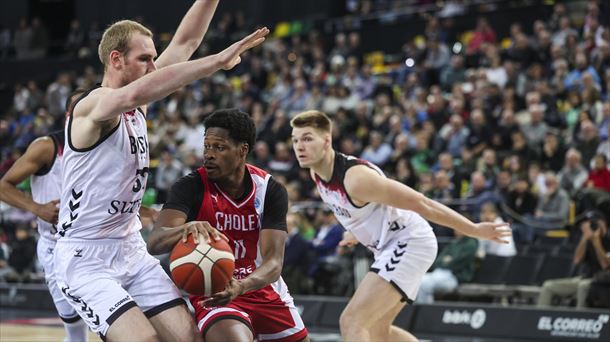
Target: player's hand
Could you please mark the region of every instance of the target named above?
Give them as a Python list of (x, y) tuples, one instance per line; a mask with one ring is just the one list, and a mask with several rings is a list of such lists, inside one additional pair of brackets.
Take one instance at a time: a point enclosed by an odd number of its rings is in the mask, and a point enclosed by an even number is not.
[(482, 222), (477, 224), (474, 230), (468, 235), (479, 238), (489, 240), (495, 241), (495, 242), (508, 244), (510, 240), (504, 240), (512, 235), (512, 231), (507, 223), (502, 223)]
[(199, 303), (204, 307), (214, 307), (227, 305), (229, 303), (235, 298), (243, 293), (243, 288), (242, 283), (235, 279), (233, 277), (227, 286), (224, 291), (215, 294)]
[(45, 204), (40, 204), (38, 205), (34, 214), (41, 219), (49, 223), (53, 224), (57, 224), (59, 211), (58, 205), (60, 201), (58, 200), (52, 200)]
[(218, 240), (223, 239), (229, 241), (227, 237), (212, 226), (206, 221), (193, 221), (187, 223), (183, 225), (182, 241), (186, 242), (189, 234), (191, 234), (195, 243), (199, 243), (199, 236), (201, 235), (202, 238), (209, 243), (211, 242), (211, 239)]
[(343, 233), (343, 237), (341, 241), (339, 242), (339, 246), (344, 247), (351, 247), (356, 245), (359, 243), (358, 241), (352, 233), (348, 231), (346, 231)]
[(229, 70), (241, 62), (240, 55), (246, 51), (261, 44), (265, 40), (265, 36), (271, 31), (265, 27), (255, 31), (241, 40), (233, 44), (221, 52), (217, 55), (222, 65), (222, 69)]

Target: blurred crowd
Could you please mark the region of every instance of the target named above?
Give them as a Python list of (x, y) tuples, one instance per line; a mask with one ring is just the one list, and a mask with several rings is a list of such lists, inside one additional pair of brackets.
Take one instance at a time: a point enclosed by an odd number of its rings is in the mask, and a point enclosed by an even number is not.
[[(152, 169), (145, 204), (161, 206), (173, 181), (201, 165), (203, 132), (202, 119), (217, 108), (238, 107), (251, 114), (256, 123), (258, 136), (249, 162), (268, 170), (287, 187), (292, 210), (288, 218), (290, 242), (312, 257), (301, 258), (289, 248), (285, 258), (295, 284), (310, 284), (293, 292), (330, 293), (338, 288), (336, 283), (324, 286), (324, 281), (343, 282), (347, 292), (354, 274), (329, 276), (343, 262), (342, 255), (357, 252), (336, 249), (342, 230), (330, 213), (318, 204), (319, 198), (306, 170), (300, 170), (291, 150), (289, 119), (302, 110), (321, 109), (334, 119), (334, 144), (337, 150), (378, 164), (389, 176), (478, 220), (484, 218), (485, 205), (492, 204), (498, 214), (492, 218), (512, 222), (516, 247), (530, 244), (550, 231), (568, 231), (577, 215), (593, 208), (608, 213), (610, 197), (610, 29), (601, 12), (602, 1), (590, 1), (577, 8), (568, 8), (562, 1), (555, 4), (550, 15), (536, 20), (531, 28), (514, 22), (507, 37), (498, 37), (493, 23), (480, 16), (467, 32), (448, 31), (443, 24), (443, 13), (428, 15), (425, 30), (404, 44), (396, 63), (387, 63), (362, 48), (359, 31), (339, 32), (330, 37), (317, 31), (268, 40), (261, 48), (242, 57), (242, 63), (230, 72), (220, 72), (194, 83), (149, 107), (149, 137)], [(63, 127), (66, 100), (73, 89), (92, 87), (101, 77), (99, 68), (91, 66), (79, 74), (66, 69), (51, 84), (40, 84), (35, 81), (15, 85), (13, 106), (4, 109), (0, 121), (0, 176), (10, 167), (34, 138)], [(198, 55), (220, 50), (249, 30), (243, 13), (226, 14), (214, 23)], [(10, 208), (3, 208), (0, 236), (0, 270), (9, 251), (22, 241), (14, 228), (32, 224), (32, 217)], [(93, 52), (101, 34), (100, 27), (83, 28), (75, 21), (65, 43), (67, 52), (84, 55)], [(31, 49), (16, 56), (37, 55), (35, 21), (28, 28)], [(441, 227), (434, 227), (438, 236), (451, 236), (451, 232)], [(354, 11), (362, 11), (363, 2), (355, 1)], [(167, 37), (160, 37), (158, 44), (162, 49)], [(385, 3), (372, 1), (371, 5), (383, 7)], [(449, 1), (459, 9), (461, 1)]]

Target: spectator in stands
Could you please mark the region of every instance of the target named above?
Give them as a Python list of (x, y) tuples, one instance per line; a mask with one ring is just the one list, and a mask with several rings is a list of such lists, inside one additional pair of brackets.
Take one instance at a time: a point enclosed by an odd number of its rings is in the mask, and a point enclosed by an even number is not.
[(296, 174), (298, 173), (298, 167), (296, 163), (288, 145), (285, 142), (281, 141), (275, 144), (275, 152), (273, 156), (268, 165), (269, 169), (273, 174), (277, 175), (281, 175), (285, 177), (290, 180), (296, 178)]
[(471, 114), (470, 121), (470, 133), (466, 141), (465, 146), (472, 152), (474, 156), (478, 156), (488, 145), (490, 143), (491, 133), (487, 125), (485, 117), (483, 111), (480, 109), (474, 109)]
[(563, 165), (565, 154), (565, 148), (561, 143), (557, 134), (557, 132), (549, 130), (546, 134), (542, 145), (541, 158), (541, 165), (543, 169), (550, 170), (554, 172), (559, 172)]
[(332, 293), (331, 285), (334, 279), (333, 278), (337, 270), (339, 261), (336, 255), (339, 244), (343, 237), (344, 229), (337, 221), (331, 209), (325, 206), (318, 214), (318, 221), (319, 227), (314, 238), (310, 242), (310, 247), (313, 252), (314, 259), (310, 265), (309, 274), (314, 280), (316, 285), (315, 292), (319, 294), (326, 293)]
[(370, 140), (369, 145), (364, 148), (361, 158), (369, 161), (381, 167), (383, 167), (392, 155), (392, 147), (388, 144), (383, 142), (383, 138), (380, 132), (376, 131), (372, 131), (370, 134)]
[(455, 197), (453, 196), (454, 192), (454, 186), (445, 170), (439, 169), (434, 175), (434, 187), (431, 198), (445, 204), (449, 204)]
[(454, 157), (459, 157), (464, 145), (470, 134), (469, 130), (464, 124), (462, 116), (458, 113), (454, 113), (450, 118), (449, 122), (443, 126), (440, 130), (439, 137), (441, 138), (446, 151), (450, 153)]
[(600, 143), (597, 130), (595, 126), (591, 120), (585, 119), (587, 120), (582, 121), (580, 127), (580, 134), (576, 137), (576, 141), (574, 146), (577, 150), (581, 152), (582, 156), (582, 162), (585, 167), (589, 168), (591, 160), (595, 154)]
[(522, 126), (522, 130), (525, 137), (530, 147), (536, 149), (540, 146), (543, 141), (548, 130), (548, 126), (544, 121), (544, 112), (545, 110), (543, 106), (539, 104), (529, 106), (529, 112), (531, 116), (531, 119), (529, 123)]
[(282, 272), (282, 276), (292, 293), (300, 294), (307, 293), (310, 287), (309, 281), (307, 275), (310, 260), (309, 259), (310, 250), (308, 242), (304, 239), (300, 232), (299, 227), (303, 218), (299, 213), (294, 212), (288, 214), (286, 218), (288, 236), (286, 240), (286, 247), (284, 255), (284, 262)]
[[(477, 258), (483, 258), (487, 255), (493, 255), (506, 257), (510, 257), (516, 255), (516, 247), (512, 236), (507, 239), (508, 244), (489, 243), (491, 241), (479, 239), (478, 243)], [(480, 215), (481, 222), (488, 222), (501, 223), (505, 221), (498, 215), (498, 208), (492, 203), (489, 202), (482, 205)]]
[(170, 151), (167, 150), (162, 152), (160, 162), (156, 169), (155, 180), (155, 187), (157, 190), (157, 203), (165, 203), (166, 201), (168, 192), (173, 184), (180, 178), (187, 173), (187, 171), (179, 160), (174, 159), (174, 154)]
[(10, 246), (11, 251), (8, 260), (8, 264), (10, 271), (6, 276), (7, 281), (14, 282), (27, 282), (31, 280), (34, 269), (34, 264), (36, 252), (36, 240), (30, 235), (30, 230), (27, 224), (20, 224), (15, 231), (15, 239)]
[(610, 193), (610, 171), (607, 165), (607, 160), (605, 155), (601, 154), (597, 154), (594, 158), (593, 163), (593, 167), (590, 172), (586, 181), (586, 185), (587, 187), (600, 189)]
[(489, 24), (486, 18), (482, 17), (477, 20), (477, 24), (475, 30), (466, 50), (467, 54), (472, 55), (478, 53), (481, 47), (484, 43), (494, 43), (496, 39), (496, 35), (494, 31)]
[(4, 60), (7, 59), (10, 51), (12, 37), (11, 36), (11, 32), (9, 28), (4, 26), (5, 25), (0, 24), (0, 60)]
[(48, 30), (42, 22), (40, 18), (36, 17), (32, 19), (32, 31), (31, 48), (32, 58), (43, 58), (46, 56), (48, 48), (50, 43), (50, 39)]
[(501, 199), (499, 195), (491, 190), (490, 186), (490, 182), (481, 171), (477, 171), (472, 173), (470, 183), (470, 187), (467, 194), (467, 198), (472, 207), (468, 210), (472, 214), (476, 216), (480, 211), (481, 206), (485, 203), (488, 202), (496, 203), (497, 204), (501, 202)]
[(476, 254), (478, 246), (478, 240), (464, 235), (455, 230), (455, 238), (440, 252), (432, 266), (432, 271), (425, 274), (422, 281), (417, 297), (416, 302), (426, 304), (434, 302), (434, 294), (439, 293), (449, 293), (455, 290), (460, 283), (471, 281), (474, 275)]
[(16, 58), (19, 60), (27, 59), (31, 58), (32, 30), (30, 26), (29, 26), (26, 18), (20, 18), (19, 25), (15, 32), (13, 42), (16, 54)]
[(609, 136), (606, 140), (599, 144), (597, 151), (597, 154), (601, 154), (605, 156), (606, 160), (610, 162), (610, 125), (609, 123), (606, 127), (607, 133)]
[(588, 176), (587, 169), (581, 164), (581, 153), (577, 150), (571, 147), (566, 153), (565, 160), (565, 164), (558, 174), (558, 178), (562, 189), (566, 190), (572, 197), (576, 192), (582, 188)]
[(607, 221), (601, 214), (588, 212), (584, 221), (580, 223), (581, 237), (574, 253), (573, 260), (574, 265), (578, 268), (580, 274), (574, 278), (554, 279), (545, 281), (542, 287), (538, 300), (538, 306), (549, 306), (553, 304), (553, 298), (556, 296), (561, 297), (576, 296), (576, 306), (583, 309), (586, 305), (586, 298), (588, 293), (592, 278), (597, 273), (610, 267), (610, 258), (607, 253), (610, 249), (610, 238), (607, 233)]
[(85, 33), (81, 26), (79, 19), (73, 19), (70, 24), (70, 27), (64, 46), (65, 51), (70, 55), (74, 56), (78, 54), (80, 48), (84, 47), (85, 41)]
[(456, 83), (460, 83), (464, 82), (466, 78), (465, 75), (464, 60), (463, 56), (459, 55), (452, 56), (450, 61), (450, 65), (443, 69), (440, 74), (440, 83), (444, 91), (450, 91)]
[(599, 90), (601, 83), (599, 75), (593, 66), (589, 64), (586, 53), (581, 51), (576, 53), (575, 58), (575, 69), (569, 72), (564, 82), (566, 89), (571, 90), (583, 90), (584, 86), (583, 82), (583, 78), (585, 74), (589, 74)]
[(547, 228), (555, 229), (562, 228), (567, 222), (569, 207), (569, 196), (563, 189), (559, 187), (559, 183), (555, 174), (551, 172), (547, 172), (545, 175), (545, 184), (547, 189), (546, 193), (539, 198), (534, 217), (534, 222), (542, 228)]

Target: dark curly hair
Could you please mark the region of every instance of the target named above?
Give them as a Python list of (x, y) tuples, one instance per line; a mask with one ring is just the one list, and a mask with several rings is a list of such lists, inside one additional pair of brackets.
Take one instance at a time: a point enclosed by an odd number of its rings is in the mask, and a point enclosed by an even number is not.
[(256, 137), (256, 130), (255, 125), (250, 115), (236, 108), (232, 108), (230, 109), (223, 109), (215, 111), (204, 119), (205, 130), (214, 127), (222, 128), (227, 130), (231, 139), (238, 143), (248, 143), (248, 152), (250, 152), (254, 145)]

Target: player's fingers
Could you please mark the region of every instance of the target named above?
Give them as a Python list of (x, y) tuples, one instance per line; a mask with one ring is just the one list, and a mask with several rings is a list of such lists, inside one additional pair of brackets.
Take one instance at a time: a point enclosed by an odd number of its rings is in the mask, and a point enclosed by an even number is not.
[(199, 222), (196, 226), (196, 233), (193, 234), (201, 235), (202, 239), (207, 242), (209, 243), (210, 242), (210, 238), (208, 230), (206, 228), (204, 223)]
[(54, 199), (56, 200), (52, 200), (49, 202), (55, 205), (59, 204), (60, 200), (58, 199)]
[(218, 230), (213, 227), (207, 221), (203, 221), (201, 222), (200, 223), (200, 230), (204, 231), (205, 236), (209, 244), (210, 241), (211, 243), (211, 239), (217, 240), (221, 239), (218, 236)]

